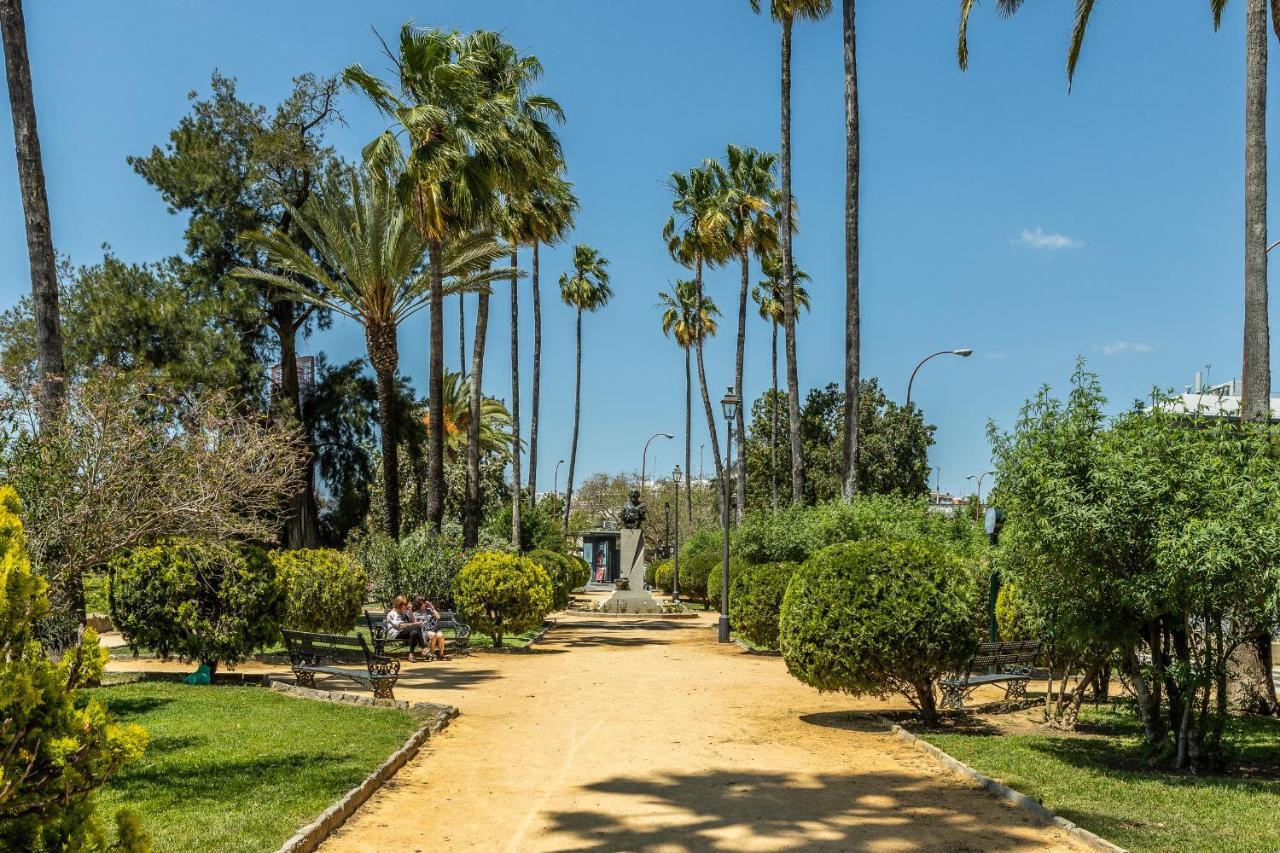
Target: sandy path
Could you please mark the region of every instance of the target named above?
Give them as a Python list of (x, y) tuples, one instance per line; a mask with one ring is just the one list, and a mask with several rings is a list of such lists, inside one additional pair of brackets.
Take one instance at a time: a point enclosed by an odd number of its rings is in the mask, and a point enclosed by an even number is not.
[(405, 665), (396, 697), (453, 703), (463, 715), (374, 797), (324, 846), (323, 851), (530, 850), (810, 850), (1017, 850), (1074, 849), (1064, 834), (1050, 830), (943, 773), (925, 756), (844, 713), (852, 707), (876, 707), (841, 696), (823, 696), (791, 679), (781, 661), (717, 645), (708, 621), (609, 620), (567, 615), (534, 654), (483, 655), (442, 663)]

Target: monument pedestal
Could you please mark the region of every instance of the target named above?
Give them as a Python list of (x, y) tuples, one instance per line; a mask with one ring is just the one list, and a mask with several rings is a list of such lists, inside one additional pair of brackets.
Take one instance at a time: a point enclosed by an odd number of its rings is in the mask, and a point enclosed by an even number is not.
[(642, 531), (638, 529), (625, 529), (620, 530), (620, 553), (619, 578), (626, 578), (629, 583), (629, 589), (642, 591), (644, 587), (645, 559), (644, 541)]

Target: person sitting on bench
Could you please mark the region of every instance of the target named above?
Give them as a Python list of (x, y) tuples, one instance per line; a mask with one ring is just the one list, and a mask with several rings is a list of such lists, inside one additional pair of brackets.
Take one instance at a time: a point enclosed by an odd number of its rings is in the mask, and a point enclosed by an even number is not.
[(414, 653), (415, 649), (426, 644), (423, 625), (416, 622), (413, 614), (410, 610), (408, 599), (402, 595), (393, 600), (391, 609), (386, 614), (387, 635), (388, 639), (404, 641), (408, 643), (408, 662), (415, 662)]
[(425, 635), (425, 642), (428, 658), (435, 652), (440, 660), (447, 660), (444, 632), (439, 628), (440, 614), (431, 602), (421, 595), (414, 599), (413, 608), (415, 618), (420, 625)]

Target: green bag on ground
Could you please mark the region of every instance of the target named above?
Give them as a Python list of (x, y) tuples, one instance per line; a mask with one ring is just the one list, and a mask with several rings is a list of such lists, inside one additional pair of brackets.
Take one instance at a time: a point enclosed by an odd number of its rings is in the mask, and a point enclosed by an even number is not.
[(186, 676), (182, 679), (185, 684), (192, 685), (209, 685), (211, 682), (211, 674), (210, 667), (206, 664), (201, 664), (196, 671)]

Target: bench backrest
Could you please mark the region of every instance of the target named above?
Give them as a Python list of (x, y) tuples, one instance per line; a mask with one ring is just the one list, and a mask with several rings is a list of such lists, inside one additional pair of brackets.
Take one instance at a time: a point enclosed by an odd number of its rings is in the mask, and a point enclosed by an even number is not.
[(282, 633), (292, 662), (316, 666), (329, 662), (356, 663), (368, 666), (374, 657), (362, 635), (346, 636), (303, 632), (284, 629)]
[(993, 669), (1001, 671), (1011, 668), (1029, 668), (1033, 666), (1039, 653), (1041, 642), (1034, 640), (999, 642), (987, 642), (981, 643), (970, 664), (970, 671)]

